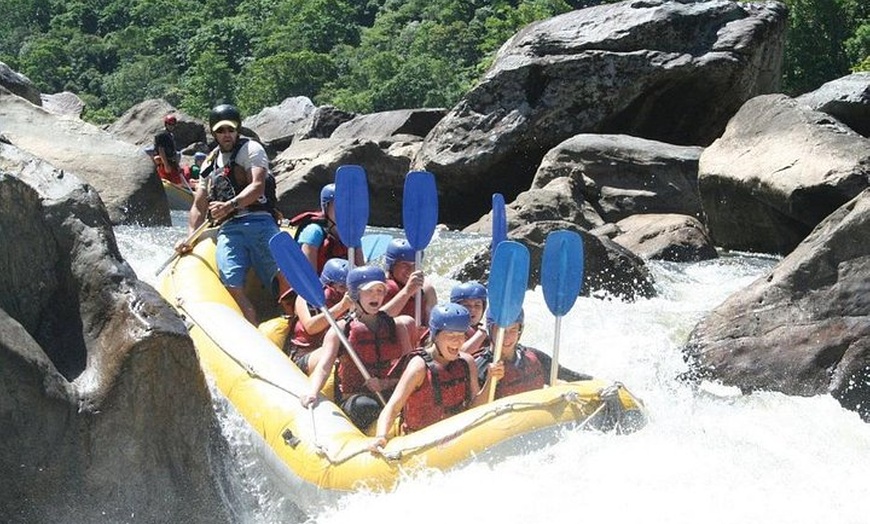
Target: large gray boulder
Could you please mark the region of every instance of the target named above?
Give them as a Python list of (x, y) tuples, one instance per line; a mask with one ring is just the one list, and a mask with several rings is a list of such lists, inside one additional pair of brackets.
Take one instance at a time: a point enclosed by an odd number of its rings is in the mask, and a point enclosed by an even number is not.
[(401, 226), (403, 185), (410, 163), (410, 158), (388, 154), (379, 144), (368, 140), (309, 139), (296, 142), (278, 155), (274, 160), (272, 169), (277, 179), (278, 209), (288, 218), (304, 211), (319, 210), (319, 197), (322, 186), (335, 182), (335, 173), (339, 166), (349, 164), (364, 166), (367, 175), (370, 203), (369, 225), (395, 227)]
[(693, 329), (685, 349), (693, 374), (746, 390), (772, 390), (792, 395), (810, 396), (831, 393), (846, 408), (857, 411), (866, 421), (870, 421), (870, 241), (870, 189), (832, 213), (789, 255), (768, 274), (730, 297)]
[(337, 127), (331, 136), (332, 138), (351, 139), (357, 138), (376, 139), (391, 137), (398, 135), (412, 135), (420, 137), (425, 137), (445, 115), (446, 110), (442, 108), (421, 108), (419, 109), (404, 109), (359, 115)]
[(267, 107), (256, 114), (245, 118), (242, 122), (244, 126), (255, 131), (271, 156), (287, 148), (299, 133), (307, 129), (308, 124), (317, 108), (308, 97), (299, 96), (285, 99), (279, 105)]
[(825, 217), (870, 186), (870, 141), (824, 113), (817, 112), (784, 95), (763, 95), (747, 102), (730, 122), (724, 134), (702, 153), (699, 165), (699, 187), (709, 230), (715, 244), (723, 248), (756, 252), (787, 254), (805, 238)]
[(615, 224), (617, 231), (611, 238), (615, 242), (646, 260), (663, 260), (675, 262), (694, 262), (717, 258), (718, 254), (704, 225), (694, 217), (676, 214), (636, 214), (621, 220)]
[(231, 522), (224, 498), (218, 446), (222, 444), (206, 383), (184, 323), (154, 289), (140, 281), (119, 254), (108, 215), (95, 191), (72, 174), (62, 172), (12, 146), (0, 143), (0, 157), (18, 159), (17, 168), (0, 165), (0, 230), (5, 246), (0, 262), (0, 441), (0, 504), (3, 522)]
[(459, 228), (477, 219), (489, 206), (489, 194), (501, 191), (509, 200), (528, 187), (543, 155), (562, 141), (581, 133), (627, 134), (674, 144), (706, 145), (720, 135), (730, 117), (751, 97), (778, 90), (787, 8), (779, 2), (742, 3), (719, 0), (688, 2), (651, 0), (621, 2), (575, 11), (529, 25), (504, 44), (487, 74), (431, 131), (413, 165), (436, 173), (442, 190), (457, 197), (441, 201), (441, 216), (449, 216)]
[(80, 118), (85, 108), (85, 102), (78, 96), (74, 93), (66, 91), (54, 94), (41, 94), (41, 103), (42, 107), (53, 114), (69, 116)]
[(154, 170), (152, 161), (133, 145), (116, 139), (110, 134), (78, 118), (57, 116), (0, 87), (0, 133), (4, 140), (47, 162), (66, 173), (74, 174), (91, 185), (97, 192), (105, 205), (113, 224), (170, 225), (169, 208), (162, 186)]
[(24, 75), (13, 70), (6, 63), (0, 62), (0, 86), (6, 89), (10, 92), (27, 100), (35, 105), (42, 105), (40, 92), (32, 81)]
[(698, 186), (698, 162), (703, 148), (695, 146), (681, 146), (625, 135), (603, 135), (581, 134), (562, 142), (546, 154), (534, 177), (532, 188), (541, 188), (557, 177), (572, 177), (581, 189), (584, 200), (596, 210), (605, 222), (616, 222), (634, 214), (681, 214), (702, 218), (702, 209)]
[(177, 121), (174, 133), (177, 149), (182, 150), (194, 144), (205, 144), (210, 138), (206, 124), (200, 120), (180, 112), (173, 106), (163, 99), (148, 99), (130, 108), (108, 127), (107, 131), (116, 137), (122, 140), (143, 148), (153, 146), (154, 136), (164, 130), (163, 118), (169, 114), (175, 114)]
[(812, 109), (826, 113), (836, 118), (861, 135), (870, 138), (870, 72), (858, 72), (826, 83), (816, 90), (797, 97), (797, 101), (808, 106)]
[[(559, 229), (577, 232), (582, 237), (584, 246), (584, 275), (581, 296), (611, 297), (625, 301), (632, 301), (641, 298), (648, 298), (656, 295), (653, 278), (642, 259), (606, 237), (599, 237), (584, 230), (573, 223), (556, 219), (541, 221), (524, 225), (512, 230), (508, 234), (509, 239), (523, 243), (530, 251), (529, 289), (533, 289), (541, 284), (541, 264), (544, 245), (548, 234)], [(491, 263), (491, 254), (488, 247), (476, 253), (450, 276), (459, 281), (477, 280), (483, 282), (488, 280)]]

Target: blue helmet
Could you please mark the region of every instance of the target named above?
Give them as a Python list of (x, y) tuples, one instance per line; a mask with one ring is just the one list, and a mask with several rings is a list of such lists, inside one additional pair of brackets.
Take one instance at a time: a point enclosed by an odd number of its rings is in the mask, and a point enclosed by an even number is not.
[(452, 303), (446, 303), (438, 304), (431, 310), (429, 318), (429, 327), (431, 335), (433, 338), (441, 331), (445, 331), (463, 332), (467, 331), (470, 325), (470, 315), (467, 309), (461, 305)]
[(332, 284), (340, 284), (345, 285), (347, 280), (348, 268), (348, 264), (347, 260), (339, 258), (330, 258), (325, 264), (321, 272), (320, 280), (323, 285)]
[(334, 201), (335, 195), (335, 184), (331, 183), (326, 185), (321, 189), (320, 196), (320, 202), (321, 208), (324, 214), (327, 212), (327, 208), (329, 203)]
[(373, 266), (361, 266), (353, 269), (348, 272), (346, 281), (350, 297), (354, 300), (358, 300), (360, 291), (368, 288), (370, 284), (377, 283), (386, 284), (386, 277), (384, 271), (377, 267)]
[(458, 284), (451, 289), (450, 296), (450, 301), (454, 303), (459, 303), (463, 300), (474, 299), (481, 299), (485, 309), (487, 302), (487, 288), (477, 281), (469, 281)]
[(391, 269), (395, 262), (402, 261), (411, 262), (415, 262), (415, 257), (416, 253), (413, 247), (409, 244), (407, 240), (398, 238), (395, 238), (390, 241), (385, 254), (385, 258), (387, 269)]

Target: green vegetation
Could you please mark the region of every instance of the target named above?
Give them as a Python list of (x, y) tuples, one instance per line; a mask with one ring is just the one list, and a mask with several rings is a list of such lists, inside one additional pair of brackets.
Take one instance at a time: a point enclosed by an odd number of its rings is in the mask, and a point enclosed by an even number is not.
[[(491, 62), (495, 51), (517, 30), (530, 22), (606, 0), (235, 0), (0, 0), (0, 60), (30, 78), (42, 92), (73, 91), (87, 102), (87, 119), (99, 123), (112, 121), (131, 106), (147, 98), (161, 97), (190, 114), (202, 116), (218, 101), (235, 102), (248, 115), (291, 96), (309, 96), (317, 105), (332, 104), (348, 111), (365, 112), (414, 107), (450, 107), (468, 90)], [(784, 91), (796, 95), (854, 70), (870, 70), (870, 8), (865, 0), (786, 0), (791, 12), (783, 75)]]

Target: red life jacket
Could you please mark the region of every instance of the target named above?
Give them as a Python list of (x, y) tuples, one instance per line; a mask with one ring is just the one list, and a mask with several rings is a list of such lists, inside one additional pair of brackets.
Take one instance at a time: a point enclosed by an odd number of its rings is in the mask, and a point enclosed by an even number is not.
[(172, 166), (165, 166), (159, 156), (155, 156), (157, 164), (157, 172), (159, 177), (172, 183), (185, 188), (187, 187), (181, 177), (183, 176), (181, 171), (178, 167)]
[(294, 239), (298, 240), (300, 234), (307, 225), (314, 223), (321, 227), (326, 234), (323, 242), (318, 251), (318, 255), (316, 271), (319, 275), (328, 259), (333, 258), (338, 258), (347, 259), (348, 255), (348, 249), (337, 236), (330, 232), (330, 225), (329, 220), (322, 211), (306, 211), (295, 216), (289, 220), (289, 225), (295, 227)]
[(516, 357), (513, 363), (505, 362), (505, 373), (503, 378), (499, 379), (496, 388), (496, 398), (500, 398), (523, 392), (542, 388), (546, 382), (543, 367), (534, 351), (525, 348), (517, 344), (516, 351)]
[(411, 393), (407, 400), (402, 412), (402, 428), (405, 433), (413, 432), (428, 426), (464, 410), (471, 401), (470, 374), (468, 363), (462, 357), (443, 365), (437, 362), (426, 352), (422, 350), (413, 354), (424, 359), (427, 368), (426, 377), (418, 389)]
[[(394, 280), (388, 277), (386, 281), (387, 290), (384, 302), (386, 304), (396, 296), (403, 286), (401, 286)], [(413, 295), (406, 303), (398, 315), (406, 315), (415, 318), (416, 312), (416, 299)], [(420, 322), (421, 326), (428, 326), (428, 317), (425, 306), (425, 297), (420, 297), (423, 301), (421, 309), (421, 317)]]
[[(353, 318), (345, 325), (345, 333), (352, 347), (372, 377), (381, 378), (386, 378), (389, 371), (397, 360), (403, 355), (403, 349), (399, 344), (394, 320), (385, 313), (378, 311), (377, 316), (377, 329), (373, 332), (362, 322)], [(347, 352), (342, 348), (338, 356), (339, 363), (336, 371), (339, 390), (343, 399), (351, 395), (370, 391), (364, 385), (365, 380)]]
[[(301, 322), (297, 320), (294, 326), (293, 337), (291, 341), (293, 354), (294, 357), (308, 353), (316, 349), (321, 346), (328, 328), (314, 334), (309, 334), (304, 328)], [(326, 308), (330, 308), (342, 300), (344, 294), (331, 287), (333, 286), (324, 286)], [(313, 315), (319, 313), (319, 310), (314, 309), (309, 304), (309, 309)]]

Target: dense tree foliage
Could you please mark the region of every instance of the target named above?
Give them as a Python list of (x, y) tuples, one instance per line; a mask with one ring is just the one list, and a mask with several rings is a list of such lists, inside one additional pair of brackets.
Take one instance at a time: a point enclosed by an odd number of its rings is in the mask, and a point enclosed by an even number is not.
[[(400, 108), (450, 106), (481, 76), (504, 41), (527, 23), (608, 0), (225, 0), (0, 0), (0, 60), (29, 77), (45, 93), (73, 91), (87, 102), (86, 118), (98, 122), (111, 121), (135, 103), (160, 96), (190, 114), (202, 116), (217, 102), (231, 101), (249, 114), (293, 96), (305, 95), (318, 104), (333, 104), (349, 111), (366, 112)], [(870, 70), (870, 3), (865, 0), (785, 0), (790, 9), (789, 32), (783, 75), (784, 91), (795, 95), (854, 70)]]

